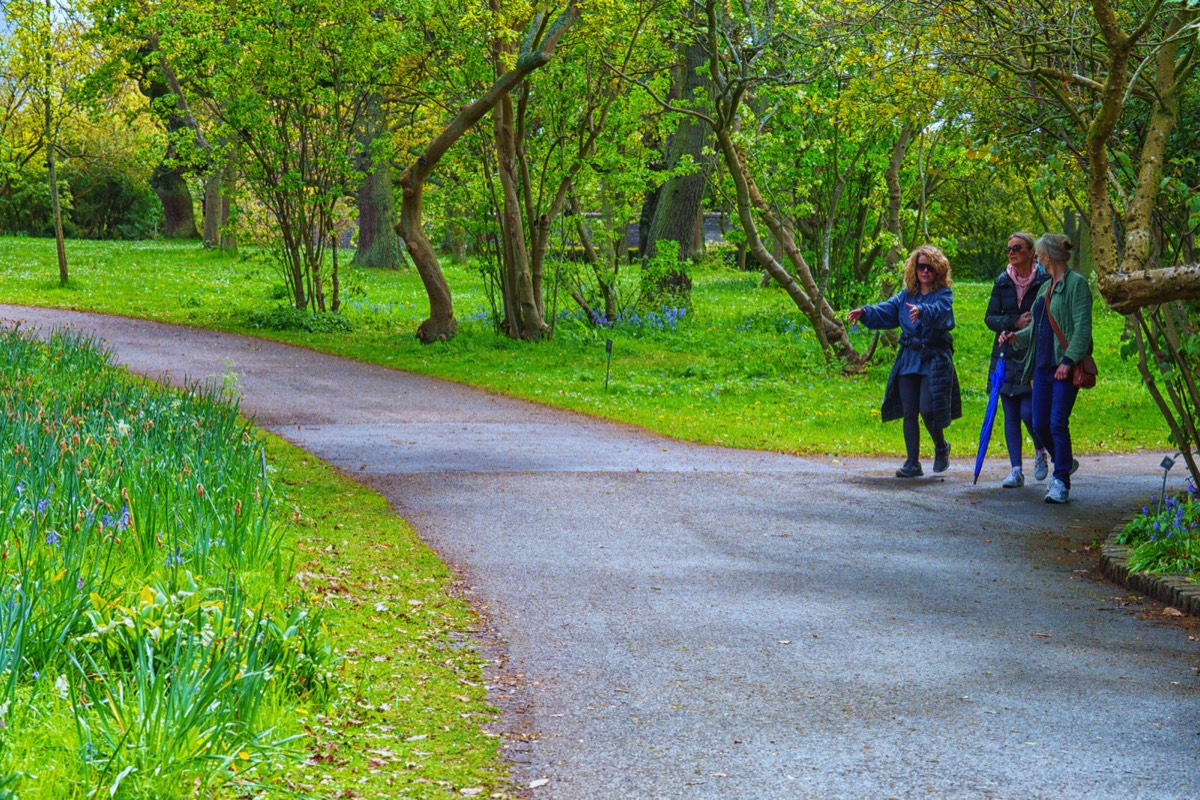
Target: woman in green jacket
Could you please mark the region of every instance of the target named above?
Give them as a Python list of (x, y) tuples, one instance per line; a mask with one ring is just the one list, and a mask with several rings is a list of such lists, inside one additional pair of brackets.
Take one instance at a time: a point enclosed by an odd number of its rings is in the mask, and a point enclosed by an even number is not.
[[(1045, 233), (1035, 244), (1035, 252), (1051, 278), (1039, 290), (1032, 311), (1032, 324), (1019, 331), (1001, 333), (1000, 342), (1014, 341), (1026, 351), (1023, 378), (1026, 382), (1032, 378), (1033, 411), (1032, 418), (1034, 430), (1054, 461), (1054, 470), (1045, 497), (1047, 503), (1064, 503), (1068, 501), (1072, 474), (1079, 466), (1072, 453), (1069, 419), (1079, 390), (1072, 382), (1070, 372), (1073, 365), (1092, 352), (1092, 297), (1087, 280), (1067, 266), (1072, 244), (1063, 234)], [(1065, 340), (1064, 347), (1047, 316), (1047, 299), (1049, 313)]]

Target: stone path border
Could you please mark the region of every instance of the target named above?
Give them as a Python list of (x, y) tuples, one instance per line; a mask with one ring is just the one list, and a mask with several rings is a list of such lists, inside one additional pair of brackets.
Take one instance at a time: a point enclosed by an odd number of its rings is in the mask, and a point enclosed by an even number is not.
[(1132, 548), (1118, 543), (1117, 539), (1123, 530), (1128, 520), (1124, 520), (1113, 527), (1101, 548), (1100, 562), (1103, 574), (1111, 580), (1132, 590), (1143, 594), (1185, 613), (1200, 617), (1200, 584), (1183, 573), (1170, 573), (1158, 574), (1130, 571), (1128, 565), (1128, 554)]

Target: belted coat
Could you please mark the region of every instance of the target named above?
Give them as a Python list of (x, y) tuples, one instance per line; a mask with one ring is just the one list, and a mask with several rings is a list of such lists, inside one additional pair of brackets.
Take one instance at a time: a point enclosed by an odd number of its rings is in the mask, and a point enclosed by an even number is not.
[[(924, 374), (930, 382), (931, 417), (928, 421), (932, 427), (943, 428), (962, 416), (961, 392), (953, 360), (953, 338), (950, 332), (954, 327), (952, 290), (946, 286), (924, 295), (904, 289), (883, 303), (865, 307), (861, 323), (869, 329), (900, 329), (900, 346), (889, 376), (881, 409), (881, 419), (885, 422), (904, 417), (898, 379), (901, 374)], [(916, 322), (911, 321), (908, 312), (910, 303), (921, 309)]]

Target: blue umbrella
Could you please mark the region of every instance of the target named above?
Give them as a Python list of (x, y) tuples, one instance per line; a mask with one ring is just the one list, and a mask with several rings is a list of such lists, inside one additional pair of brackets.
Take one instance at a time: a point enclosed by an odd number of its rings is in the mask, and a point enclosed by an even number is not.
[(990, 393), (981, 429), (979, 443), (975, 465), (973, 485), (977, 483), (989, 442), (992, 434), (999, 398), (1000, 389), (1005, 379), (1005, 359), (1002, 354), (997, 361), (995, 370), (990, 379)]

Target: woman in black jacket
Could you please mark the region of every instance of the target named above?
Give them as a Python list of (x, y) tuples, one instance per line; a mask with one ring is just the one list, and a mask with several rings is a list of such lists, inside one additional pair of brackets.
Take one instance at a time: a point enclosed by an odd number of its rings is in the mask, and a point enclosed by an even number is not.
[[(996, 333), (1013, 332), (1027, 327), (1031, 321), (1031, 310), (1039, 287), (1050, 278), (1035, 260), (1033, 236), (1019, 231), (1010, 237), (1006, 249), (1009, 265), (995, 280), (985, 318), (986, 325)], [(1032, 438), (1035, 446), (1034, 479), (1040, 481), (1046, 479), (1048, 470), (1047, 454), (1034, 431), (1032, 423), (1032, 392), (1030, 383), (1022, 382), (1025, 351), (1011, 341), (1001, 346), (998, 341), (993, 348), (989, 375), (994, 374), (997, 361), (1003, 354), (1005, 361), (1005, 379), (1000, 389), (1000, 396), (1003, 407), (1005, 439), (1012, 470), (1001, 486), (1007, 488), (1020, 488), (1024, 483), (1022, 460), (1022, 422)]]

